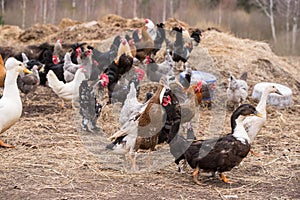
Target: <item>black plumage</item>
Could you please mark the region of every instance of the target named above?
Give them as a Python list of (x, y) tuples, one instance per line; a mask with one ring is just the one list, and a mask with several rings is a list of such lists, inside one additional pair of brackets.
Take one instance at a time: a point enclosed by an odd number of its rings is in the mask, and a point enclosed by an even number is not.
[(170, 143), (173, 139), (178, 133), (180, 127), (181, 115), (181, 109), (178, 98), (177, 97), (171, 90), (167, 89), (164, 95), (164, 98), (170, 98), (170, 103), (166, 105), (162, 104), (166, 114), (166, 118), (165, 123), (159, 134), (158, 139), (158, 144), (164, 143), (165, 142)]
[[(175, 158), (175, 163), (179, 164), (180, 160), (186, 159), (189, 165), (195, 170), (193, 174), (194, 180), (197, 184), (200, 184), (197, 177), (200, 170), (213, 173), (218, 172), (220, 176), (224, 182), (229, 182), (226, 178), (223, 172), (229, 171), (234, 167), (238, 165), (247, 155), (250, 150), (250, 145), (247, 140), (243, 142), (239, 140), (232, 134), (237, 125), (232, 121), (236, 121), (236, 119), (242, 115), (244, 116), (252, 114), (256, 114), (257, 112), (253, 106), (248, 104), (243, 104), (235, 110), (231, 117), (231, 123), (233, 131), (229, 134), (219, 138), (205, 140), (193, 141), (192, 143), (183, 137), (178, 135), (175, 138), (170, 145), (170, 150), (172, 154)], [(180, 151), (182, 153), (180, 156)]]
[(202, 34), (201, 35), (201, 31), (198, 29), (197, 29), (193, 31), (192, 30), (191, 37), (195, 42), (195, 46), (196, 46), (200, 43)]
[(154, 47), (153, 52), (152, 50), (153, 55), (157, 55), (155, 54), (161, 49), (162, 45), (166, 38), (165, 27), (164, 23), (159, 23), (161, 24), (157, 24), (157, 33), (156, 37), (154, 41)]
[(88, 44), (84, 42), (83, 43), (79, 43), (77, 42), (75, 43), (70, 45), (71, 50), (72, 48), (71, 59), (72, 63), (77, 64), (78, 64), (77, 57), (81, 56), (79, 55), (77, 55), (79, 52), (82, 53), (84, 52), (84, 45)]
[(191, 52), (193, 48), (192, 49), (192, 45), (186, 46), (185, 46), (183, 38), (183, 33), (182, 35), (183, 30), (182, 27), (174, 27), (172, 31), (176, 31), (176, 39), (173, 45), (172, 55), (173, 61), (177, 62), (181, 61), (184, 63), (188, 61)]
[(130, 70), (133, 64), (133, 58), (130, 56), (125, 55), (127, 54), (122, 54), (119, 58), (118, 62), (113, 61), (107, 68), (104, 72), (108, 77), (109, 79), (108, 87), (109, 103), (111, 103), (112, 95), (115, 87), (118, 81), (121, 77), (123, 75)]
[(135, 43), (137, 43), (141, 41), (140, 37), (139, 36), (139, 29), (136, 29), (134, 32), (133, 30), (132, 37)]
[(52, 70), (55, 74), (59, 80), (65, 82), (65, 81), (63, 73), (64, 72), (63, 67), (64, 64), (62, 63), (54, 64), (52, 60), (52, 55), (53, 55), (51, 51), (49, 50), (45, 50), (43, 54), (43, 58), (45, 66), (40, 69), (39, 71), (40, 81), (40, 85), (46, 85), (47, 78), (46, 77), (49, 70)]
[(114, 39), (112, 44), (111, 45), (109, 50), (105, 52), (102, 52), (91, 46), (87, 46), (87, 48), (92, 50), (93, 51), (93, 55), (92, 57), (95, 62), (94, 62), (98, 68), (101, 72), (105, 70), (113, 61), (116, 58), (119, 46), (121, 41), (121, 37), (120, 36), (116, 36)]

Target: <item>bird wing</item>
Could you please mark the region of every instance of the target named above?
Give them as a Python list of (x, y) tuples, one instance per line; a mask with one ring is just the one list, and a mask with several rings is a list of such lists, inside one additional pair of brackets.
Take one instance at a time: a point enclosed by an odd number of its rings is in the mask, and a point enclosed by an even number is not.
[(113, 140), (119, 137), (128, 135), (129, 133), (130, 135), (130, 129), (131, 131), (134, 127), (135, 126), (139, 125), (137, 123), (138, 121), (134, 119), (131, 119), (125, 123), (121, 128), (121, 129), (107, 139), (112, 140)]

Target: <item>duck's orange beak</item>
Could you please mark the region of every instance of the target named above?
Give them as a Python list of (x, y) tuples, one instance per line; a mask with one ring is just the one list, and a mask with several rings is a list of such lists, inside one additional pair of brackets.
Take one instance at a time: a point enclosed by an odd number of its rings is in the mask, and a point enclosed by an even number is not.
[(32, 72), (26, 68), (25, 69), (24, 67), (23, 72), (28, 74), (32, 74)]

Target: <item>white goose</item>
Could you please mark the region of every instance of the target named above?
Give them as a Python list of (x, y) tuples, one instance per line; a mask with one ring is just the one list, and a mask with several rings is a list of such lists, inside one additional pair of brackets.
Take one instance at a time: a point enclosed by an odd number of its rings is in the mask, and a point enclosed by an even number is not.
[[(11, 57), (9, 58), (8, 58), (5, 64), (6, 72), (6, 76), (4, 84), (4, 89), (2, 98), (0, 100), (0, 133), (2, 133), (8, 129), (14, 124), (18, 121), (21, 116), (22, 110), (22, 102), (20, 96), (19, 90), (17, 84), (17, 78), (20, 72), (24, 71), (26, 73), (32, 73), (25, 67), (23, 63), (19, 61), (12, 57)], [(5, 147), (13, 147), (12, 145), (6, 144), (1, 140), (0, 141), (0, 146)]]
[[(252, 143), (256, 136), (258, 134), (262, 127), (265, 123), (267, 119), (267, 114), (266, 107), (268, 95), (271, 93), (278, 93), (276, 94), (282, 95), (280, 91), (273, 85), (268, 85), (264, 90), (261, 96), (261, 98), (256, 108), (257, 111), (262, 114), (262, 117), (252, 116), (247, 116), (243, 122), (243, 124), (248, 135), (250, 139), (251, 144)], [(255, 154), (252, 150), (251, 153)]]

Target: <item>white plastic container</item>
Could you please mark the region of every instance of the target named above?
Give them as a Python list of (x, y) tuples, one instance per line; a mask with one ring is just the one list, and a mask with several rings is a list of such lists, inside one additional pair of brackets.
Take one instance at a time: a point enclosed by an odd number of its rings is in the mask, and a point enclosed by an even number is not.
[(252, 98), (259, 100), (260, 100), (262, 93), (263, 92), (265, 87), (269, 85), (273, 85), (283, 94), (281, 95), (274, 93), (269, 94), (267, 100), (267, 104), (279, 107), (281, 109), (282, 109), (293, 104), (292, 95), (292, 91), (289, 87), (276, 83), (266, 82), (262, 82), (255, 85), (252, 94)]

